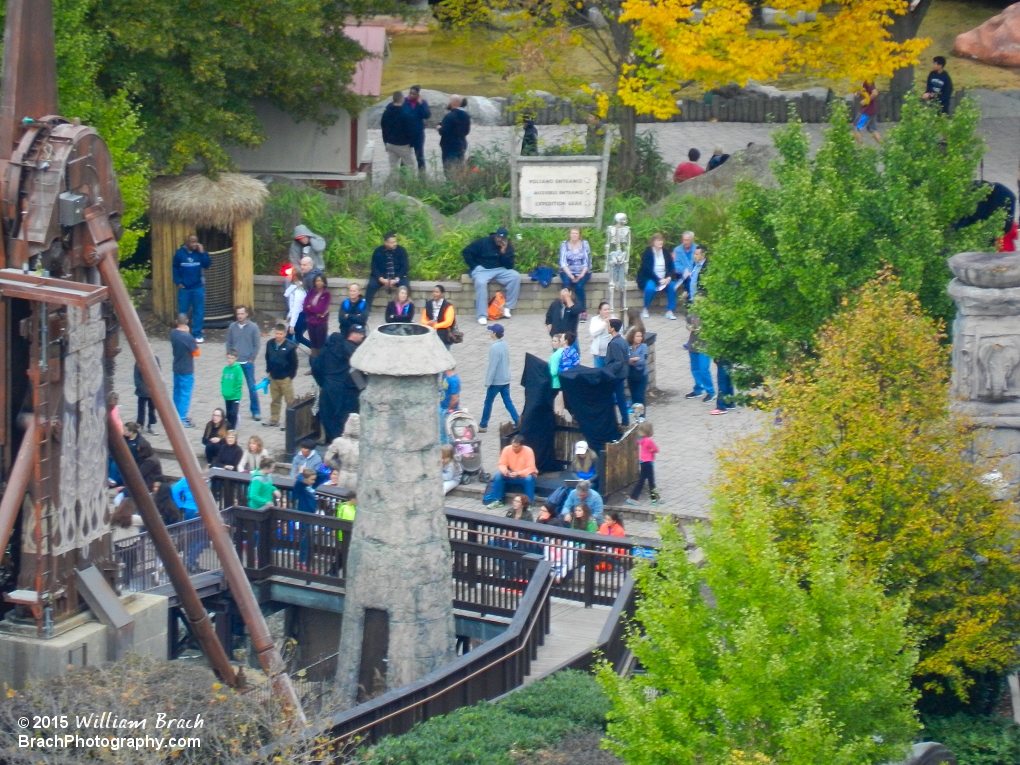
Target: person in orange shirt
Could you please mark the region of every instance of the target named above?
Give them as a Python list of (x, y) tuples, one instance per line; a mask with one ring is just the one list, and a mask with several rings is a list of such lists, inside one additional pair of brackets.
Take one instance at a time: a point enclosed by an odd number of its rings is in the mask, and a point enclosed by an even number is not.
[(534, 501), (535, 477), (538, 473), (533, 450), (524, 444), (523, 436), (515, 435), (512, 440), (511, 445), (504, 448), (501, 453), (491, 492), (482, 499), (489, 509), (498, 509), (504, 507), (503, 498), (508, 485), (524, 491), (530, 501)]
[(445, 299), (445, 288), (441, 285), (435, 285), (432, 294), (432, 300), (426, 302), (421, 315), (421, 324), (435, 328), (441, 341), (449, 348), (452, 343), (449, 338), (449, 330), (455, 325), (455, 307)]

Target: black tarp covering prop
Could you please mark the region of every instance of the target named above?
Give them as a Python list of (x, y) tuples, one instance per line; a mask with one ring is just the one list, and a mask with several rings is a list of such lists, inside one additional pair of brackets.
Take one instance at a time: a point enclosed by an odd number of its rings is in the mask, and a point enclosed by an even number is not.
[(563, 468), (555, 457), (555, 418), (553, 409), (554, 393), (547, 361), (526, 353), (524, 368), (521, 383), (525, 390), (525, 403), (520, 422), (520, 432), (526, 444), (534, 451), (537, 469), (541, 472), (557, 471)]
[(579, 366), (560, 373), (560, 380), (566, 407), (582, 432), (589, 446), (597, 452), (602, 452), (606, 443), (618, 441), (620, 434), (617, 423), (614, 399), (615, 380), (608, 379), (601, 369)]

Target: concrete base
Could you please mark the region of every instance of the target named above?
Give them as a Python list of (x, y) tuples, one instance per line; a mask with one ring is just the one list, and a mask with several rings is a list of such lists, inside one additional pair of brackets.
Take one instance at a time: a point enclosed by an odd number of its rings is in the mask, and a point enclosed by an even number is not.
[[(0, 687), (19, 689), (32, 682), (62, 676), (75, 668), (105, 663), (108, 649), (108, 629), (94, 618), (48, 639), (39, 637), (35, 628), (0, 621)], [(131, 650), (136, 653), (165, 660), (167, 656), (168, 598), (160, 596), (135, 593), (122, 598), (122, 603), (134, 620), (134, 642)]]

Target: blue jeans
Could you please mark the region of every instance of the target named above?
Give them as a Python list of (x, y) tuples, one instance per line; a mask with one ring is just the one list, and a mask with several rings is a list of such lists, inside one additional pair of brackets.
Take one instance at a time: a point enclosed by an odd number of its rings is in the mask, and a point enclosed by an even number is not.
[(303, 311), (299, 315), (294, 328), (294, 334), (288, 339), (291, 339), (298, 344), (310, 348), (311, 344), (304, 334), (307, 327), (306, 315)]
[(476, 311), (476, 318), (487, 317), (489, 300), (488, 293), (488, 285), (490, 281), (495, 281), (504, 287), (505, 308), (509, 310), (515, 309), (518, 301), (521, 283), (521, 274), (514, 270), (503, 268), (486, 269), (476, 265), (470, 275), (475, 285)]
[(727, 410), (733, 408), (733, 404), (726, 401), (726, 398), (732, 396), (734, 393), (732, 382), (728, 371), (730, 366), (728, 362), (717, 360), (717, 372), (718, 394), (716, 402), (717, 408), (723, 410)]
[(586, 314), (586, 298), (584, 286), (591, 278), (591, 271), (589, 271), (580, 279), (574, 284), (568, 275), (562, 270), (560, 270), (560, 277), (564, 286), (572, 287), (577, 298), (577, 302), (581, 312)]
[(594, 356), (594, 368), (603, 368), (605, 365), (605, 356)]
[[(678, 282), (671, 280), (665, 289), (667, 296), (667, 310), (673, 312), (676, 307)], [(657, 285), (655, 280), (649, 280), (645, 282), (644, 291), (644, 308), (647, 310), (650, 306), (655, 295)]]
[(629, 425), (628, 411), (626, 393), (625, 387), (626, 379), (617, 379), (615, 386), (615, 399), (621, 418), (621, 423), (625, 426)]
[(258, 396), (258, 392), (255, 388), (255, 370), (254, 363), (242, 363), (241, 365), (246, 381), (250, 399), (250, 410), (253, 417), (260, 417), (260, 408)]
[(711, 360), (708, 355), (699, 352), (689, 351), (691, 371), (694, 381), (694, 393), (700, 394), (705, 393), (712, 397), (715, 395), (715, 388), (713, 384), (711, 372), (710, 368)]
[(491, 414), (494, 401), (497, 395), (501, 396), (504, 405), (507, 411), (510, 415), (514, 423), (518, 422), (519, 418), (518, 414), (511, 400), (510, 393), (510, 385), (492, 385), (487, 388), (486, 396), (481, 420), (479, 427), (487, 427)]
[(630, 391), (632, 403), (645, 405), (645, 394), (647, 386), (647, 376), (643, 374), (639, 376), (632, 376), (628, 378), (628, 384)]
[(182, 421), (187, 420), (194, 384), (194, 375), (183, 375), (174, 373), (173, 378), (173, 399), (175, 407)]
[(187, 315), (191, 309), (192, 322), (191, 332), (194, 337), (198, 338), (203, 337), (205, 306), (205, 286), (190, 288), (180, 287), (178, 291), (178, 313)]
[(505, 495), (507, 488), (516, 488), (524, 492), (528, 497), (530, 501), (534, 502), (535, 482), (535, 476), (531, 475), (521, 478), (506, 478), (498, 469), (494, 475), (492, 492), (483, 498), (483, 502), (488, 503), (495, 501), (502, 501)]

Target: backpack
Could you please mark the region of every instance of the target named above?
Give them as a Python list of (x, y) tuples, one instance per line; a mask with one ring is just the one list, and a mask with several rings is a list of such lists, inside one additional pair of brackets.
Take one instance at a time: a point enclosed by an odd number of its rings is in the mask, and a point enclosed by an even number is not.
[(488, 319), (491, 321), (495, 321), (503, 318), (503, 313), (506, 302), (505, 298), (501, 292), (496, 292), (494, 296), (490, 300), (488, 306)]

